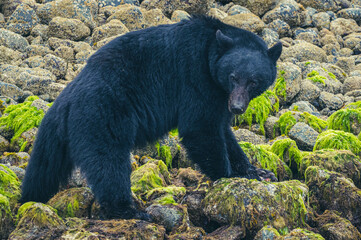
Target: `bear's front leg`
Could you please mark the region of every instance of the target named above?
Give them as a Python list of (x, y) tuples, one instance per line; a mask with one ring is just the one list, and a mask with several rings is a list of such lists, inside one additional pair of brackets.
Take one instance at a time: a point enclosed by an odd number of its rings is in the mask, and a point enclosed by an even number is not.
[(192, 159), (191, 160), (199, 165), (203, 172), (213, 180), (216, 180), (223, 177), (231, 177), (231, 166), (229, 161), (226, 147), (224, 137), (221, 129), (213, 129), (204, 125), (200, 129), (189, 131), (184, 132), (181, 134), (183, 146), (186, 148), (188, 156)]
[(232, 168), (232, 176), (237, 177), (244, 177), (249, 179), (266, 180), (270, 179), (272, 181), (277, 181), (277, 179), (274, 174), (274, 173), (268, 170), (258, 168), (254, 166), (250, 163), (248, 158), (241, 148), (237, 142), (233, 133), (229, 127), (227, 126), (225, 130), (225, 136), (228, 154), (229, 158)]

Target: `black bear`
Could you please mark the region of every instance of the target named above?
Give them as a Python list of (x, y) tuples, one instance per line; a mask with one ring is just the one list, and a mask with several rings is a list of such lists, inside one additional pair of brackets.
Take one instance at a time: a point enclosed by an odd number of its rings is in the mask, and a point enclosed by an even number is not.
[(176, 127), (189, 156), (213, 181), (222, 177), (243, 177), (257, 179), (274, 178), (271, 172), (253, 167), (237, 142), (230, 128), (232, 116), (244, 112), (250, 100), (264, 92), (274, 81), (276, 74), (276, 62), (282, 52), (282, 45), (279, 43), (269, 49), (261, 38), (250, 32), (225, 24), (218, 20), (207, 17), (193, 17), (176, 24), (159, 26), (128, 33), (117, 38), (104, 46), (91, 56), (82, 72), (63, 90), (47, 113), (41, 123), (23, 183), (21, 202), (32, 201), (45, 202), (57, 192), (60, 184), (65, 184), (75, 166), (79, 166), (107, 218), (147, 218), (146, 213), (136, 210), (132, 203), (130, 177), (131, 172), (130, 155), (131, 149), (157, 139)]

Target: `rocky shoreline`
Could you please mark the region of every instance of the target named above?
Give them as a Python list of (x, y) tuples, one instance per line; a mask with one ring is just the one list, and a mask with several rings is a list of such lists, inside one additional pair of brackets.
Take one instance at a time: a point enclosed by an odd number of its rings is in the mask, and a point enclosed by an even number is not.
[[(320, 239), (361, 240), (361, 0), (257, 0), (253, 1), (169, 0), (4, 0), (0, 4), (0, 189), (0, 239), (228, 239)], [(271, 46), (281, 40), (284, 49), (278, 64), (277, 80), (269, 90), (252, 101), (244, 114), (236, 117), (233, 124), (234, 133), (253, 165), (273, 171), (280, 182), (262, 182), (237, 178), (223, 179), (213, 182), (200, 172), (198, 167), (190, 162), (175, 130), (163, 139), (142, 149), (133, 150), (132, 158), (133, 172), (131, 178), (133, 195), (138, 207), (146, 210), (153, 218), (153, 223), (139, 220), (100, 220), (100, 208), (80, 172), (76, 171), (68, 185), (46, 204), (30, 202), (19, 206), (20, 187), (38, 127), (44, 115), (58, 95), (86, 64), (86, 60), (99, 48), (121, 34), (149, 27), (179, 22), (193, 14), (207, 14), (230, 24), (257, 33)]]

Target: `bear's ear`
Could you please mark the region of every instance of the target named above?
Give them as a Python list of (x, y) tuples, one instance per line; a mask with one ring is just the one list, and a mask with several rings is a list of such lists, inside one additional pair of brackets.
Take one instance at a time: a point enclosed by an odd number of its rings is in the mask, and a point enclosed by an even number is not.
[(225, 35), (220, 31), (222, 30), (217, 30), (216, 35), (217, 42), (219, 47), (223, 49), (228, 49), (232, 47), (234, 43), (232, 39), (232, 38), (229, 37)]
[(273, 62), (276, 62), (280, 56), (282, 52), (282, 44), (283, 43), (279, 42), (273, 46), (272, 47), (268, 49), (268, 55)]

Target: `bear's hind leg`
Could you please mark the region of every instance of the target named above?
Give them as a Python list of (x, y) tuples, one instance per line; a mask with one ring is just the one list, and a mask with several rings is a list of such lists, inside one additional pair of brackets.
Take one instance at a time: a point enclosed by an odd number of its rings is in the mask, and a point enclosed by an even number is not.
[(95, 149), (87, 154), (88, 156), (87, 160), (82, 163), (80, 167), (86, 178), (97, 200), (100, 204), (104, 218), (111, 219), (115, 218), (128, 219), (136, 218), (137, 219), (150, 220), (149, 215), (144, 212), (136, 210), (133, 204), (131, 193), (131, 186), (130, 179), (131, 169), (129, 148), (121, 148), (115, 146), (111, 146), (106, 149)]

